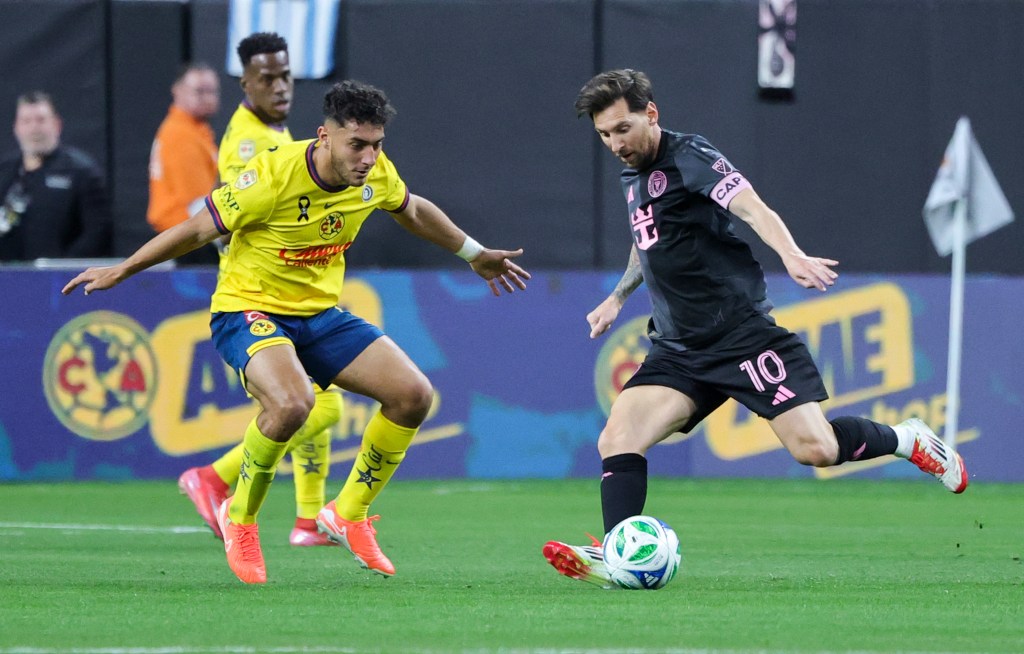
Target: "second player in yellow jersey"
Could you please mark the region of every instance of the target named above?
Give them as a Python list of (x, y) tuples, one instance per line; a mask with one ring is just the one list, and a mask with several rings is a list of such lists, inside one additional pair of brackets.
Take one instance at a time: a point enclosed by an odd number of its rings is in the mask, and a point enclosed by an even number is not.
[(267, 123), (259, 117), (253, 105), (247, 100), (240, 104), (230, 119), (220, 143), (218, 162), (218, 169), (221, 181), (230, 184), (245, 168), (256, 154), (293, 141), (289, 128), (282, 123)]

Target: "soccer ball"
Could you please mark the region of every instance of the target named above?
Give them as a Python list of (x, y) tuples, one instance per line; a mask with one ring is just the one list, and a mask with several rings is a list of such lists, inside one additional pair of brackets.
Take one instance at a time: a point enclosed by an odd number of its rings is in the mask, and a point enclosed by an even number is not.
[(677, 573), (681, 560), (680, 542), (674, 530), (664, 522), (654, 517), (640, 515), (628, 518), (615, 526), (605, 537), (603, 544), (603, 555), (608, 574), (614, 583), (625, 589), (659, 589), (668, 584)]

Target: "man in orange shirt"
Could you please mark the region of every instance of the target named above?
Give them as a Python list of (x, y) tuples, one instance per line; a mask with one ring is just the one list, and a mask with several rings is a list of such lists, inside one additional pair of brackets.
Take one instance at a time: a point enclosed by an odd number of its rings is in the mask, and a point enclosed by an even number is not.
[[(204, 198), (218, 183), (217, 159), (218, 153), (213, 131), (208, 121), (219, 109), (219, 77), (209, 65), (196, 63), (184, 66), (171, 87), (173, 100), (167, 115), (158, 130), (152, 146), (149, 168), (150, 192), (147, 221), (159, 233), (187, 219), (203, 207)], [(194, 252), (192, 257), (178, 263), (217, 264), (216, 250), (213, 245)]]

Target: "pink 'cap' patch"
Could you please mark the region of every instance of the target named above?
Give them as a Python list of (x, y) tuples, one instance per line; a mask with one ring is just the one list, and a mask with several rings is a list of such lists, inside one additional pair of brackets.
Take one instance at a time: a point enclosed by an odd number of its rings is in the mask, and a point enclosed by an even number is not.
[(733, 198), (745, 189), (752, 188), (752, 186), (741, 173), (733, 173), (723, 178), (711, 191), (710, 197), (723, 208), (728, 209), (729, 204)]

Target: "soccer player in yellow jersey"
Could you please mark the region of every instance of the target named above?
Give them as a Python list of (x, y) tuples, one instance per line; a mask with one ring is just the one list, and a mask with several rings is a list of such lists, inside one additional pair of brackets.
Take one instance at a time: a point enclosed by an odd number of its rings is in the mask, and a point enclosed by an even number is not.
[(229, 183), (245, 170), (249, 161), (257, 154), (272, 147), (292, 142), (292, 137), (285, 123), (290, 112), (294, 83), (291, 74), (287, 42), (278, 34), (261, 32), (253, 34), (240, 41), (237, 50), (243, 69), (240, 82), (245, 98), (232, 115), (220, 144), (218, 167), (222, 182)]
[[(230, 120), (220, 146), (218, 164), (220, 179), (227, 183), (234, 181), (257, 153), (293, 141), (285, 124), (291, 105), (293, 86), (286, 40), (276, 34), (260, 32), (250, 35), (239, 43), (237, 50), (243, 69), (241, 84), (245, 97)], [(334, 544), (325, 534), (318, 531), (315, 520), (317, 513), (326, 502), (326, 482), (329, 472), (331, 435), (329, 428), (340, 420), (344, 403), (338, 393), (315, 386), (315, 402), (306, 423), (290, 442), (296, 501), (296, 521), (288, 540), (293, 546), (313, 546)], [(243, 447), (240, 443), (211, 464), (186, 470), (179, 478), (178, 485), (216, 536), (223, 538), (216, 518), (217, 510), (237, 481), (243, 457)]]
[(388, 577), (396, 570), (376, 541), (369, 505), (393, 476), (430, 407), (434, 389), (410, 358), (375, 326), (337, 307), (345, 272), (344, 255), (373, 209), (384, 209), (406, 230), (460, 256), (486, 281), (495, 295), (525, 288), (530, 275), (512, 260), (523, 252), (487, 249), (461, 231), (439, 207), (410, 191), (382, 150), (385, 128), (394, 111), (382, 90), (349, 80), (333, 85), (324, 98), (324, 120), (314, 140), (293, 143), (259, 154), (232, 184), (220, 187), (207, 198), (206, 207), (190, 219), (156, 236), (117, 266), (86, 269), (65, 285), (64, 295), (82, 285), (86, 294), (112, 287), (140, 271), (206, 244), (223, 234), (233, 234), (228, 264), (213, 296), (211, 327), (216, 347), (262, 407), (245, 432), (242, 470), (234, 494), (217, 511), (229, 567), (244, 583), (264, 583), (267, 578), (256, 518), (290, 438), (304, 425), (315, 399), (309, 377), (324, 388), (331, 383), (381, 404), (364, 431), (360, 452), (340, 493), (319, 512), (316, 522), (331, 538), (346, 546), (362, 566)]

